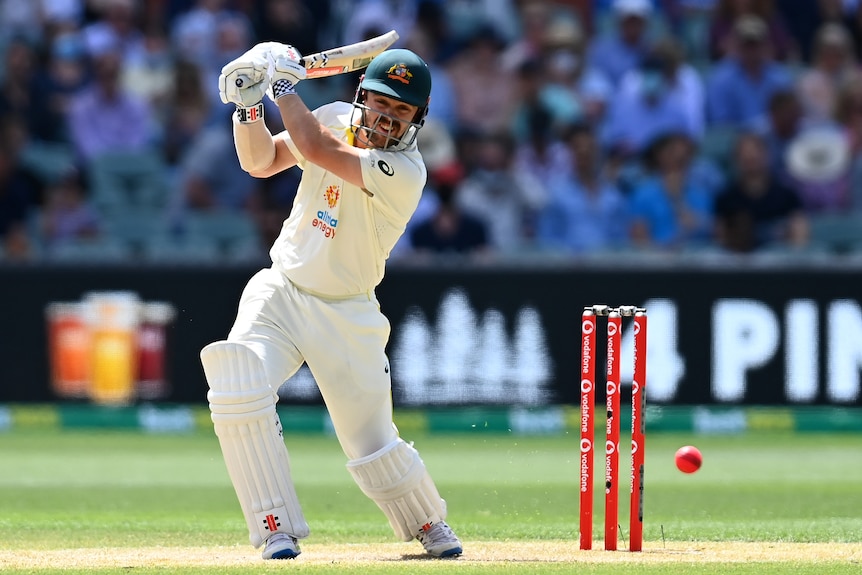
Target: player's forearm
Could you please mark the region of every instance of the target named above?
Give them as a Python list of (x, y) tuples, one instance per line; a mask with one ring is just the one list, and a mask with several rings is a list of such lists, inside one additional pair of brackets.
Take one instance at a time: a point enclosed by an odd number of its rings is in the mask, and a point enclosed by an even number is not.
[(335, 139), (318, 121), (305, 105), (298, 95), (287, 95), (279, 98), (277, 102), (284, 126), (301, 155), (308, 161), (317, 165), (323, 165), (324, 161), (326, 146), (335, 145)]
[(235, 113), (233, 117), (233, 126), (234, 142), (238, 158), (242, 169), (251, 174), (263, 171), (270, 167), (276, 155), (276, 151), (272, 135), (263, 120), (246, 123), (240, 122)]

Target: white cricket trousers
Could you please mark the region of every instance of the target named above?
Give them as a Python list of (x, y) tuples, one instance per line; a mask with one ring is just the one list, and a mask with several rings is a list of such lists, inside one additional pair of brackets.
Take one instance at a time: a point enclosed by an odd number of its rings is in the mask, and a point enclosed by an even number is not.
[(249, 280), (241, 296), (236, 319), (227, 340), (246, 343), (257, 353), (265, 366), (268, 385), (275, 390), (286, 380), (298, 371), (303, 362), (307, 364), (320, 390), (329, 412), (338, 439), (345, 454), (351, 461), (370, 455), (397, 440), (398, 434), (392, 418), (391, 382), (385, 349), (390, 333), (390, 322), (381, 312), (375, 295), (371, 293), (344, 299), (328, 299), (300, 290), (276, 268), (268, 268), (260, 271)]

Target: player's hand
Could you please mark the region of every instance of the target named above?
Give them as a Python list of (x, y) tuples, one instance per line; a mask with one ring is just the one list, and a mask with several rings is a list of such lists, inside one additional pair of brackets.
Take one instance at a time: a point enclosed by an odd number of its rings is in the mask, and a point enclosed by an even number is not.
[(258, 45), (224, 66), (219, 77), (219, 89), (220, 97), (223, 103), (232, 103), (244, 107), (251, 107), (262, 101), (264, 95), (270, 83), (270, 76), (272, 69), (272, 65), (268, 50)]
[(306, 77), (306, 70), (301, 62), (302, 56), (293, 46), (283, 44), (271, 43), (270, 56), (273, 67), (271, 78), (271, 87), (267, 93), (273, 101), (284, 95), (295, 93), (294, 89), (297, 84)]

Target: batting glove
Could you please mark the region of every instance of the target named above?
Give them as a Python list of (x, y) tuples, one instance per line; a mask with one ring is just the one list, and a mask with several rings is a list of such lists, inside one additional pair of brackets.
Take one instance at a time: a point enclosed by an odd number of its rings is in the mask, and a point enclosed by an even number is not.
[(301, 61), (301, 55), (293, 46), (282, 44), (272, 43), (276, 44), (270, 48), (270, 56), (273, 67), (271, 78), (271, 85), (266, 94), (274, 101), (285, 95), (295, 94), (295, 86), (306, 77), (306, 70)]

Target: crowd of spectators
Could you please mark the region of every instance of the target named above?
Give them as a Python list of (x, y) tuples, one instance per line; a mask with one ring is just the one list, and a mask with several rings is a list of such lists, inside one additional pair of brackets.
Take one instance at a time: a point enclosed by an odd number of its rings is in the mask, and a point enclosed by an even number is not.
[[(847, 0), (225, 0), (0, 0), (0, 260), (37, 261), (68, 258), (242, 261), (264, 257), (290, 211), (298, 180), (297, 167), (267, 180), (253, 179), (241, 170), (233, 149), (229, 108), (219, 101), (216, 81), (221, 67), (260, 40), (293, 43), (302, 54), (356, 41), (396, 28), (400, 46), (413, 49), (431, 64), (433, 84), (429, 116), (418, 140), (430, 173), (420, 206), (392, 257), (416, 259), (418, 254), (460, 254), (488, 258), (548, 254), (559, 257), (626, 252), (862, 251), (862, 2)], [(352, 101), (359, 74), (302, 82), (298, 90), (311, 109), (336, 99)], [(267, 100), (269, 129), (281, 131), (277, 109)]]

